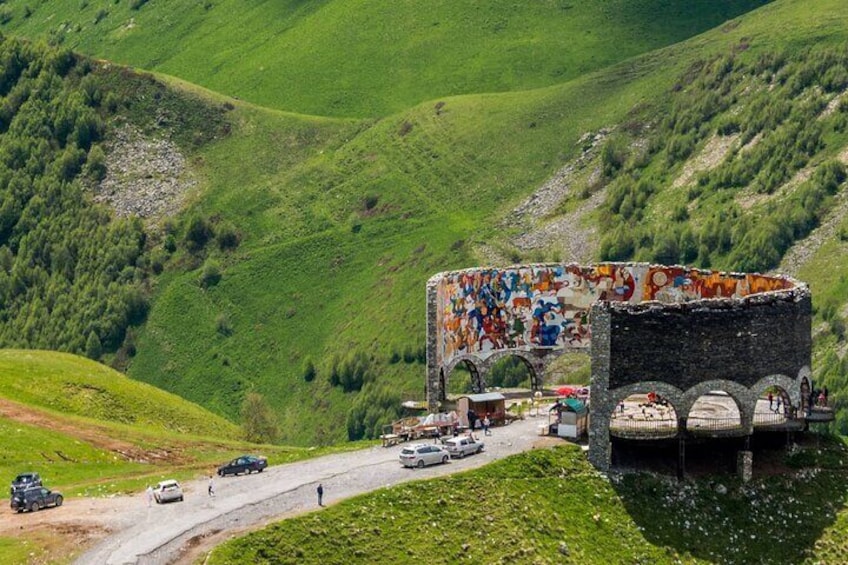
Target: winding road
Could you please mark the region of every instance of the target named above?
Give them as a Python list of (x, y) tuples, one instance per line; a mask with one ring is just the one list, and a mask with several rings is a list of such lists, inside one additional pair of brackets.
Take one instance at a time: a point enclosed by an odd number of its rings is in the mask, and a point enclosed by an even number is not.
[(330, 455), (289, 464), (270, 467), (262, 473), (237, 477), (215, 478), (215, 497), (207, 496), (208, 479), (184, 483), (185, 502), (149, 506), (143, 494), (117, 501), (100, 514), (109, 534), (77, 559), (75, 563), (84, 565), (169, 564), (191, 559), (192, 550), (271, 521), (318, 510), (316, 488), (319, 482), (323, 484), (325, 505), (353, 496), (412, 480), (443, 476), (483, 465), (497, 459), (532, 448), (538, 439), (538, 427), (548, 421), (544, 410), (540, 416), (493, 429), (491, 436), (481, 437), (487, 447), (483, 453), (423, 469), (409, 469), (399, 466), (398, 455), (402, 445), (386, 448), (377, 446), (353, 452)]

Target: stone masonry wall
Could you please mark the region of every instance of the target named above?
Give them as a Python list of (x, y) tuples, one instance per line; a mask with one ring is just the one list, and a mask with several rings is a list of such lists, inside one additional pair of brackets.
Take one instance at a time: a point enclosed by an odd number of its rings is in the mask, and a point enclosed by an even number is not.
[[(705, 380), (726, 379), (750, 388), (763, 377), (772, 374), (795, 375), (801, 367), (810, 363), (811, 338), (810, 334), (811, 316), (809, 295), (799, 297), (794, 293), (773, 294), (768, 300), (740, 300), (708, 301), (670, 306), (662, 305), (634, 309), (612, 308), (611, 313), (610, 355), (614, 360), (610, 367), (609, 385), (612, 389), (647, 380), (665, 381), (685, 391)], [(597, 325), (593, 319), (593, 330), (597, 332)]]

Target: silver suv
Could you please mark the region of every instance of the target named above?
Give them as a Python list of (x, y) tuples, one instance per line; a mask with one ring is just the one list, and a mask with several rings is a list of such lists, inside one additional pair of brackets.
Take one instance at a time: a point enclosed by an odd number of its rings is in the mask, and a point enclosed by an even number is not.
[(466, 455), (480, 453), (484, 448), (484, 443), (470, 436), (461, 436), (459, 437), (451, 438), (444, 441), (445, 448), (451, 456), (461, 458)]
[(174, 480), (167, 480), (159, 483), (154, 490), (154, 497), (156, 502), (160, 504), (173, 501), (183, 501), (184, 496), (181, 488), (178, 482)]

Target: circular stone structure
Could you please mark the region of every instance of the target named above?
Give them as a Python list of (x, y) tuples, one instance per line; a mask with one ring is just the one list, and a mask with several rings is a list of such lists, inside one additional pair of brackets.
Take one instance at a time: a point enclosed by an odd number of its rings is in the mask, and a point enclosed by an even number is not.
[(533, 389), (541, 388), (549, 362), (568, 350), (584, 350), (591, 354), (590, 462), (605, 470), (610, 464), (609, 422), (617, 403), (633, 394), (659, 393), (672, 405), (680, 421), (676, 429), (685, 434), (687, 416), (699, 396), (720, 390), (734, 399), (741, 415), (740, 436), (752, 433), (756, 400), (768, 387), (779, 386), (787, 393), (794, 412), (803, 413), (806, 399), (801, 390), (809, 390), (811, 358), (811, 299), (808, 285), (787, 276), (719, 272), (642, 263), (603, 263), (594, 265), (550, 264), (470, 269), (436, 274), (427, 283), (427, 398), (432, 411), (444, 400), (451, 371), (460, 363), (468, 366), (475, 391), (483, 392), (491, 366), (504, 356), (516, 356), (530, 368)]

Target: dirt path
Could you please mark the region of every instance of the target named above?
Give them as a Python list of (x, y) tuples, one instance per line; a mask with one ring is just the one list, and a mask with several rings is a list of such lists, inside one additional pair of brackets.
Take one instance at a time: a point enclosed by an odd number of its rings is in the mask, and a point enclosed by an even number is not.
[(0, 513), (0, 535), (11, 535), (22, 528), (48, 528), (74, 536), (80, 546), (99, 538), (97, 543), (78, 558), (79, 564), (135, 564), (191, 562), (191, 556), (233, 534), (261, 526), (272, 520), (318, 510), (315, 489), (319, 482), (324, 484), (326, 505), (349, 497), (412, 480), (442, 476), (483, 465), (494, 460), (532, 448), (538, 440), (537, 427), (548, 422), (545, 415), (493, 430), (493, 436), (483, 438), (487, 449), (481, 454), (420, 470), (402, 468), (398, 463), (398, 454), (402, 446), (386, 448), (376, 447), (273, 467), (260, 474), (215, 479), (216, 496), (210, 497), (206, 494), (207, 480), (184, 483), (185, 502), (148, 506), (144, 496), (69, 500), (64, 506), (31, 514), (15, 515), (7, 508)]

